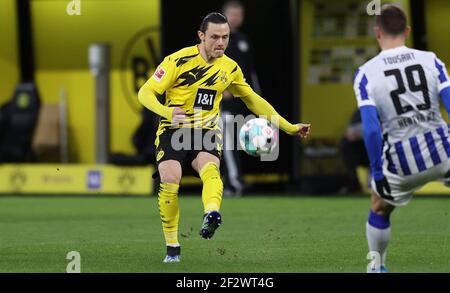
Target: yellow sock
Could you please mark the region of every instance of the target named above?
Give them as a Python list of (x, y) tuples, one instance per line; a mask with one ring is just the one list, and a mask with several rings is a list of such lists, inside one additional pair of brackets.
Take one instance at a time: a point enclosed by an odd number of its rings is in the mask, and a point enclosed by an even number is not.
[(223, 189), (223, 184), (220, 175), (219, 167), (213, 162), (209, 162), (203, 166), (199, 173), (201, 179), (203, 183), (202, 198), (205, 213), (215, 210), (219, 211), (222, 199)]
[(159, 209), (162, 225), (164, 235), (167, 246), (179, 246), (178, 237), (179, 206), (178, 201), (178, 193), (179, 185), (172, 183), (160, 183), (158, 198)]

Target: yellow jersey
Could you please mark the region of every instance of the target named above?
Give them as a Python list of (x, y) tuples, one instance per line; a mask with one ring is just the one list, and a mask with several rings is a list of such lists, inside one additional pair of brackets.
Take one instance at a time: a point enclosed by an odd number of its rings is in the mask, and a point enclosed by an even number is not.
[(248, 96), (254, 92), (246, 82), (241, 69), (237, 63), (225, 55), (208, 64), (201, 55), (197, 46), (193, 46), (184, 48), (166, 57), (156, 70), (151, 78), (147, 81), (147, 85), (151, 87), (155, 92), (161, 95), (165, 93), (166, 100), (164, 106), (171, 107), (178, 107), (185, 110), (188, 121), (182, 124), (174, 125), (166, 118), (162, 117), (158, 128), (157, 137), (168, 128), (177, 128), (184, 127), (210, 129), (218, 129), (219, 125), (220, 105), (222, 98), (222, 93), (227, 89), (231, 92), (234, 97), (243, 97)]

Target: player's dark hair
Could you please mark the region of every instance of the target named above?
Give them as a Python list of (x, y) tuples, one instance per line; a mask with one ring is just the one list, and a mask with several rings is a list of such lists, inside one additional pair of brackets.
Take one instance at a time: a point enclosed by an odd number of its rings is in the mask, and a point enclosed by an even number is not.
[(222, 8), (222, 12), (225, 13), (226, 10), (230, 8), (236, 8), (244, 10), (244, 7), (242, 3), (241, 2), (232, 0), (233, 1), (228, 1), (224, 4)]
[(209, 23), (213, 23), (218, 24), (228, 23), (228, 21), (226, 17), (222, 14), (217, 12), (212, 12), (205, 16), (200, 26), (199, 30), (204, 33), (205, 33), (208, 27)]
[(407, 18), (405, 13), (399, 6), (392, 4), (384, 4), (381, 9), (381, 14), (376, 16), (376, 25), (380, 27), (382, 31), (390, 35), (395, 36), (402, 34), (405, 30), (407, 26)]

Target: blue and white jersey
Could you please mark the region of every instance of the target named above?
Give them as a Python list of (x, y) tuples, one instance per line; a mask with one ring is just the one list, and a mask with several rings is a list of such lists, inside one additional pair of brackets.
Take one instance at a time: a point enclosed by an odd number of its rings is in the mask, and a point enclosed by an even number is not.
[(450, 157), (450, 147), (448, 137), (448, 126), (441, 116), (439, 106), (439, 98), (442, 91), (450, 86), (450, 80), (443, 62), (438, 59), (434, 53), (412, 49), (405, 46), (381, 51), (377, 56), (370, 60), (358, 69), (355, 75), (354, 86), (358, 106), (361, 110), (364, 106), (375, 107), (380, 124), (383, 137), (382, 154), (382, 163), (386, 169), (393, 173), (403, 176), (419, 173), (442, 162)]

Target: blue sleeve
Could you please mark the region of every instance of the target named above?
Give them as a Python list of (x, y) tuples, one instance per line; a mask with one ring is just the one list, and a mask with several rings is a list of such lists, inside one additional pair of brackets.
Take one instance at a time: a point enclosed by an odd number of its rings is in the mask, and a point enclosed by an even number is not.
[(382, 143), (383, 145), (381, 128), (376, 108), (377, 107), (370, 105), (360, 107), (360, 110), (363, 128), (363, 135), (366, 148), (370, 162), (370, 166), (372, 175), (375, 180), (379, 180), (384, 177), (382, 167)]
[(444, 105), (444, 106), (449, 117), (450, 119), (450, 87), (445, 87), (447, 88), (442, 89), (440, 93), (441, 100)]

